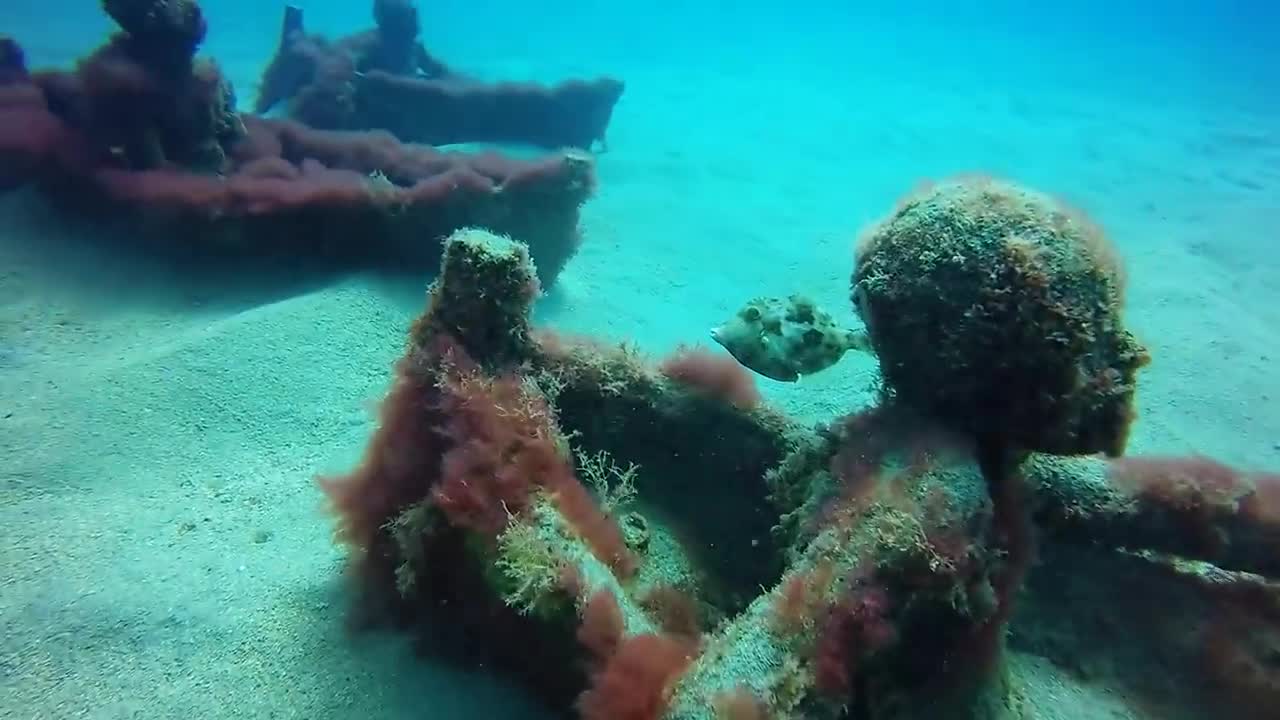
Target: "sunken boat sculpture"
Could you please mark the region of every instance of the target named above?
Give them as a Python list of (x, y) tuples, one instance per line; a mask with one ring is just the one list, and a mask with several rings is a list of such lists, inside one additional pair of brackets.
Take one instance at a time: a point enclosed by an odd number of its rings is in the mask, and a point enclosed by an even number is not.
[(479, 142), (524, 144), (554, 149), (569, 147), (587, 150), (604, 143), (614, 107), (625, 89), (622, 81), (609, 77), (566, 81), (551, 85), (510, 82), (485, 82), (466, 76), (430, 54), (419, 40), (419, 20), (416, 6), (408, 0), (374, 0), (375, 28), (334, 40), (305, 32), (301, 8), (286, 7), (278, 50), (263, 74), (254, 110), (262, 114), (280, 108), (285, 115), (316, 128), (350, 130), (385, 129), (402, 141), (441, 145)]
[(235, 258), (282, 257), (340, 265), (434, 271), (440, 261), (443, 238), (463, 227), (480, 227), (528, 244), (543, 284), (551, 285), (580, 244), (579, 211), (595, 189), (594, 159), (577, 150), (552, 151), (537, 159), (517, 159), (497, 153), (443, 152), (428, 146), (410, 145), (384, 131), (354, 132), (319, 129), (294, 120), (271, 119), (237, 111), (234, 92), (215, 62), (196, 55), (207, 28), (203, 14), (195, 0), (105, 0), (103, 7), (121, 29), (71, 69), (30, 71), (18, 42), (0, 37), (0, 190), (34, 184), (68, 213), (136, 220), (134, 239), (149, 251)]

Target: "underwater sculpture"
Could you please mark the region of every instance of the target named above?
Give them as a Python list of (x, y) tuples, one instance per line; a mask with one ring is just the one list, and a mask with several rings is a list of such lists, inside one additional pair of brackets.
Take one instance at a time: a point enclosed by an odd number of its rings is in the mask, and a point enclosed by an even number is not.
[(572, 147), (586, 150), (603, 141), (615, 106), (625, 86), (614, 78), (566, 81), (552, 86), (505, 82), (482, 82), (464, 76), (431, 55), (420, 42), (417, 7), (409, 0), (374, 0), (375, 28), (333, 41), (305, 32), (301, 8), (286, 8), (278, 50), (263, 74), (254, 111), (263, 114), (283, 104), (287, 116), (317, 128), (348, 130), (383, 129), (403, 141), (440, 145), (474, 142), (521, 143), (550, 148)]
[(853, 287), (854, 305), (865, 322), (886, 382), (902, 400), (954, 425), (1006, 438), (1022, 449), (1068, 454), (1123, 452), (1131, 417), (1136, 372), (1148, 362), (1147, 352), (1121, 324), (1124, 278), (1117, 256), (1100, 229), (1077, 212), (1048, 196), (980, 176), (938, 184), (908, 197), (896, 211), (864, 235), (859, 247)]
[[(1280, 644), (1280, 476), (1243, 473), (1204, 458), (1108, 458), (1100, 452), (1122, 450), (1125, 426), (1086, 433), (1055, 411), (1030, 415), (1040, 426), (1004, 433), (1009, 403), (973, 407), (972, 425), (902, 392), (891, 374), (882, 404), (817, 429), (803, 428), (740, 391), (744, 369), (687, 351), (656, 370), (626, 348), (610, 349), (534, 331), (528, 315), (538, 290), (525, 246), (481, 231), (462, 231), (450, 239), (425, 312), (414, 326), (362, 464), (349, 474), (321, 480), (339, 516), (363, 612), (454, 638), (457, 648), (525, 679), (551, 706), (589, 720), (808, 718), (998, 720), (1035, 717), (1036, 695), (1006, 654), (1007, 639), (1071, 660), (1111, 653), (1124, 660), (1095, 666), (1092, 682), (1130, 683), (1153, 663), (1166, 684), (1133, 690), (1172, 717), (1199, 717), (1209, 708), (1225, 717), (1262, 718), (1280, 697), (1280, 671), (1271, 660)], [(1010, 185), (965, 180), (914, 195), (860, 248), (854, 286), (873, 276), (880, 285), (861, 293), (877, 353), (903, 335), (879, 336), (878, 302), (916, 300), (913, 285), (963, 279), (944, 274), (971, 264), (923, 262), (897, 293), (894, 278), (876, 274), (896, 241), (882, 235), (924, 202), (945, 227), (966, 212), (1011, 229), (1008, 252), (985, 255), (990, 273), (1006, 282), (993, 297), (1022, 314), (1092, 295), (1044, 295), (1040, 275), (1113, 279), (1114, 266), (1077, 219), (1043, 215), (1037, 197)], [(1071, 402), (1036, 404), (1035, 409), (1095, 407), (1117, 402), (1116, 388), (1047, 377), (1034, 389), (1066, 393)], [(1122, 329), (1118, 305), (1095, 305), (1083, 327), (1112, 329), (1118, 347), (1136, 347)], [(1014, 333), (1007, 347), (1033, 351), (1047, 339)], [(1034, 452), (1027, 446), (1080, 447), (1095, 446), (1067, 456)], [(980, 379), (972, 363), (955, 367), (960, 388)], [(1161, 591), (1160, 606), (1141, 593), (1112, 594), (1133, 584)], [(1109, 630), (1093, 631), (1092, 607), (1104, 607)], [(961, 338), (924, 350), (944, 355), (966, 345)], [(988, 249), (992, 230), (976, 233), (968, 250)], [(1105, 597), (1089, 606), (1064, 604), (1062, 597)], [(1066, 573), (1072, 583), (1054, 587), (1037, 579)], [(1092, 349), (1067, 343), (1067, 355)]]
[(460, 227), (483, 227), (529, 244), (543, 283), (549, 287), (580, 244), (579, 209), (595, 190), (594, 160), (579, 151), (555, 152), (540, 159), (518, 160), (495, 153), (448, 153), (402, 143), (385, 132), (356, 133), (319, 130), (294, 121), (273, 120), (236, 112), (233, 90), (214, 62), (195, 56), (207, 27), (198, 4), (191, 0), (106, 0), (102, 5), (122, 29), (72, 70), (29, 72), (16, 41), (0, 38), (0, 190), (35, 183), (70, 211), (137, 218), (139, 240), (160, 252), (172, 252), (174, 236), (184, 238), (183, 253), (241, 258), (290, 257), (349, 265), (435, 270), (444, 238)]

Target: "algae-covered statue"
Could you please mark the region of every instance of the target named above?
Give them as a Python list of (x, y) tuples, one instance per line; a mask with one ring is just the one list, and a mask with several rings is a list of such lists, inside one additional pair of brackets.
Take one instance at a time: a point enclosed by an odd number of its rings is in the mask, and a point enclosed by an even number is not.
[(613, 110), (623, 91), (623, 82), (610, 77), (566, 81), (551, 85), (510, 82), (484, 82), (464, 75), (431, 54), (421, 42), (418, 10), (412, 0), (375, 0), (372, 7), (376, 27), (334, 40), (306, 32), (300, 7), (286, 8), (277, 51), (263, 73), (254, 112), (278, 111), (313, 127), (334, 130), (384, 130), (403, 141), (436, 145), (479, 142), (518, 143), (557, 149), (567, 146), (586, 150), (603, 143)]
[(1148, 362), (1147, 350), (1122, 326), (1121, 317), (1125, 278), (1114, 251), (1100, 229), (1076, 211), (1043, 194), (988, 178), (965, 178), (928, 186), (908, 196), (894, 212), (865, 232), (857, 248), (851, 295), (855, 309), (865, 322), (866, 331), (845, 330), (806, 297), (755, 298), (711, 334), (744, 366), (774, 380), (792, 381), (836, 364), (848, 349), (872, 350), (878, 358), (887, 389), (901, 401), (976, 432), (1000, 435), (1029, 450), (1073, 454), (1123, 451), (1131, 418), (1136, 372)]
[[(537, 284), (524, 246), (480, 231), (455, 233), (382, 408), (381, 422), (358, 469), (322, 482), (337, 511), (364, 610), (432, 631), (441, 643), (521, 678), (553, 708), (590, 720), (733, 720), (765, 718), (884, 720), (1010, 720), (1039, 717), (1073, 676), (1062, 671), (1048, 684), (1009, 653), (1009, 644), (1091, 672), (1090, 684), (1121, 688), (1168, 712), (1156, 717), (1264, 717), (1280, 698), (1280, 671), (1272, 661), (1280, 643), (1280, 476), (1242, 472), (1204, 458), (1107, 458), (1124, 447), (1135, 375), (1146, 355), (1122, 326), (1118, 264), (1097, 229), (1038, 194), (1004, 183), (962, 178), (914, 194), (858, 244), (853, 294), (886, 378), (882, 402), (814, 430), (736, 392), (747, 371), (693, 354), (656, 369), (631, 350), (563, 340), (529, 325)], [(1159, 667), (1158, 688), (1142, 672)]]
[(375, 0), (373, 4), (374, 28), (351, 35), (332, 43), (317, 37), (309, 37), (305, 34), (302, 9), (293, 5), (286, 8), (281, 31), (279, 50), (264, 73), (254, 109), (258, 113), (265, 113), (331, 74), (350, 72), (361, 74), (379, 70), (395, 76), (440, 79), (456, 75), (450, 67), (430, 53), (420, 40), (421, 26), (417, 6), (410, 0)]
[(952, 423), (1008, 438), (1025, 449), (1072, 454), (1123, 451), (1131, 418), (1136, 371), (1148, 362), (1147, 352), (1122, 325), (1124, 278), (1116, 253), (1100, 229), (1077, 212), (1046, 195), (983, 177), (934, 184), (906, 199), (896, 211), (864, 235), (858, 247), (853, 288), (854, 305), (866, 323), (887, 384), (904, 401)]
[[(350, 132), (329, 130), (237, 111), (233, 89), (213, 60), (197, 54), (208, 24), (197, 0), (103, 0), (102, 7), (119, 28), (101, 46), (69, 68), (30, 70), (18, 41), (0, 35), (0, 192), (32, 184), (57, 202), (57, 211), (130, 226), (121, 249), (164, 255), (206, 269), (205, 261), (270, 262), (289, 256), (298, 262), (399, 272), (432, 272), (439, 266), (443, 239), (462, 227), (482, 227), (526, 243), (537, 263), (541, 283), (549, 288), (580, 245), (579, 212), (596, 187), (594, 158), (579, 150), (549, 152), (533, 158), (517, 158), (494, 152), (448, 152), (399, 141), (384, 131)], [(365, 68), (403, 66), (404, 34), (393, 21), (414, 22), (410, 3), (381, 0), (376, 7), (396, 40), (362, 41), (359, 60)]]

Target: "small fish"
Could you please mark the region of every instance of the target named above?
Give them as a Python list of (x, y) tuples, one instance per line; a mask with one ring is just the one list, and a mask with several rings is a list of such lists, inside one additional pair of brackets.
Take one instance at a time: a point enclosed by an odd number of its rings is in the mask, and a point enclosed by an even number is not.
[(711, 330), (711, 338), (723, 347), (743, 366), (761, 375), (778, 381), (791, 382), (826, 369), (838, 362), (850, 348), (869, 352), (870, 344), (865, 332), (851, 330), (838, 326), (831, 316), (806, 297), (791, 294), (788, 298), (757, 297), (749, 302), (725, 323)]

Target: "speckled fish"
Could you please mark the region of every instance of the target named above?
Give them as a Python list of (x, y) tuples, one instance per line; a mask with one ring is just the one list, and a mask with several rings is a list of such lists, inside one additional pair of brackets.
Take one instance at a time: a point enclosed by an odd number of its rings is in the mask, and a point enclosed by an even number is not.
[(850, 349), (870, 350), (866, 333), (840, 327), (829, 314), (807, 298), (799, 295), (792, 295), (786, 298), (754, 298), (724, 323), (710, 331), (712, 339), (723, 347), (743, 366), (761, 375), (778, 381), (791, 382), (831, 367)]

